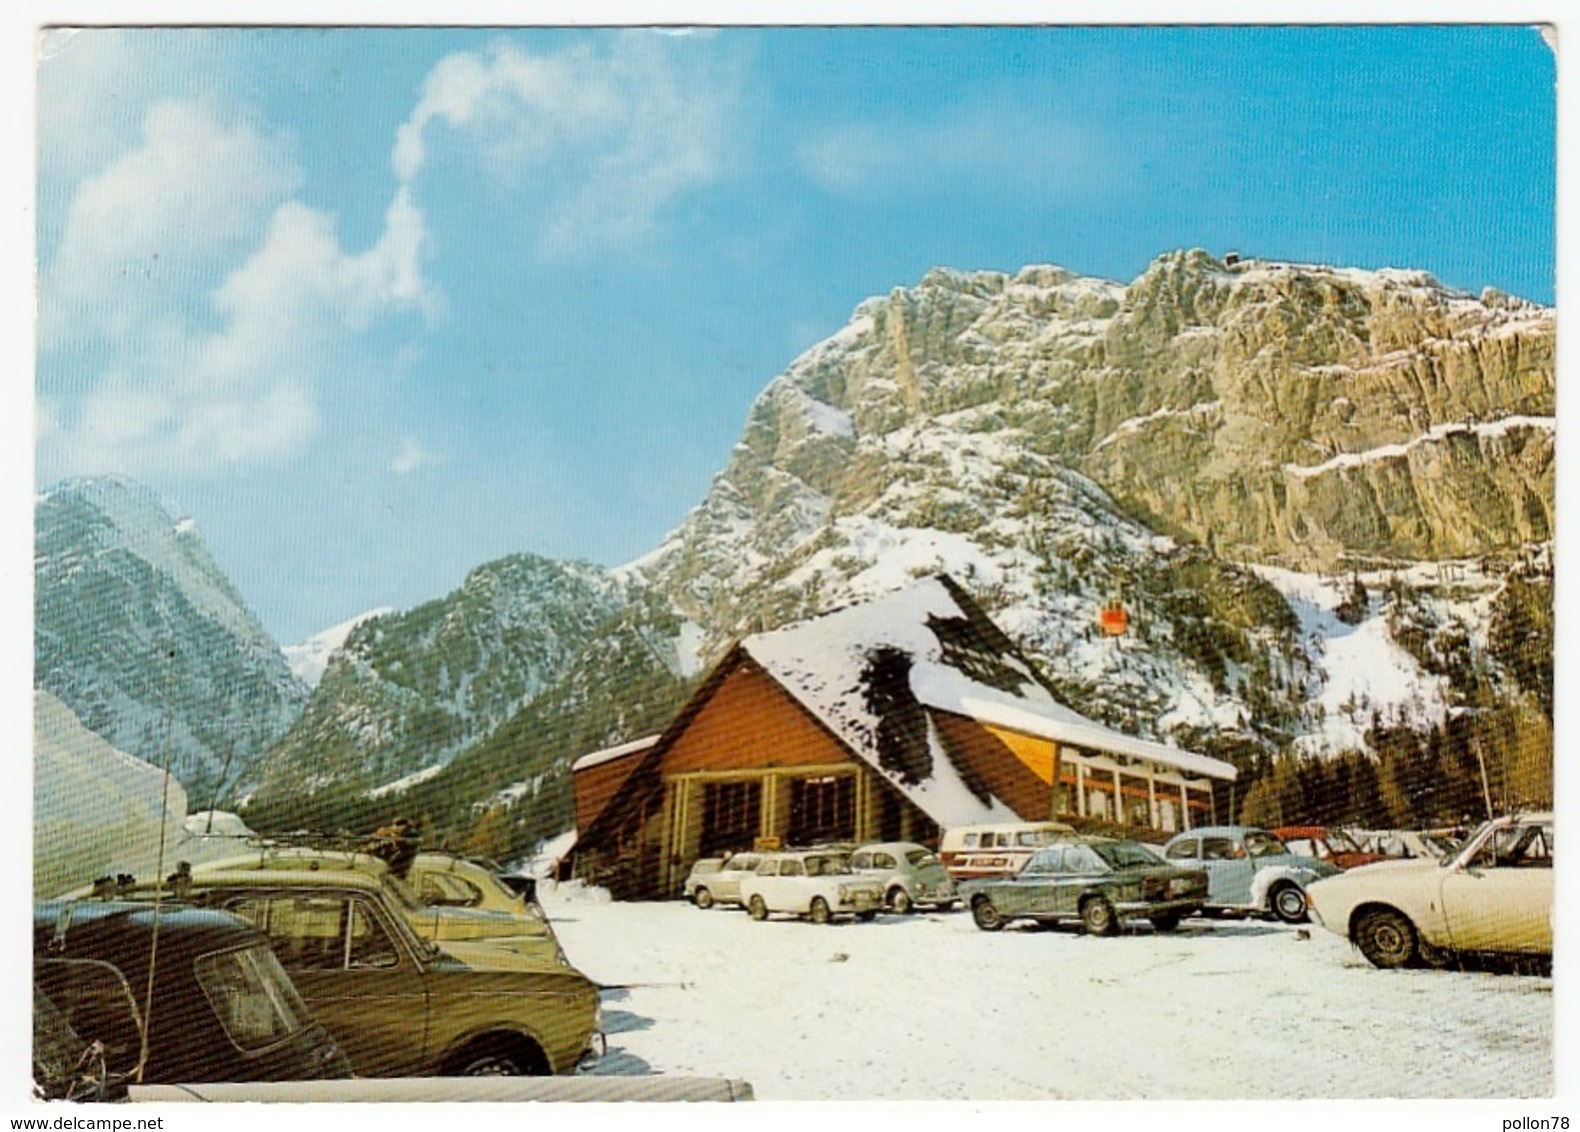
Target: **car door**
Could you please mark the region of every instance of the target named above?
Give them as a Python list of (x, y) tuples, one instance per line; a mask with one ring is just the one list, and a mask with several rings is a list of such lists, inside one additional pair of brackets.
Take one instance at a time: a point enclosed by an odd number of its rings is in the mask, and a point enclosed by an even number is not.
[(373, 901), (360, 894), (327, 892), (274, 892), (266, 894), (237, 894), (225, 900), (222, 906), (265, 931), (280, 961), (317, 1018), (344, 1049), (359, 1077), (410, 1076), (421, 1071), (429, 1027), (428, 1002), (423, 972), (401, 936)]
[(1534, 953), (1546, 954), (1552, 951), (1551, 911), (1553, 904), (1552, 827), (1536, 823), (1523, 823), (1495, 831), (1467, 861), (1444, 868), (1440, 896), (1451, 947), (1462, 950)]
[(1064, 849), (1054, 846), (1038, 850), (1018, 873), (994, 886), (993, 901), (1001, 913), (1007, 915), (1038, 915), (1057, 910)]
[(1223, 835), (1204, 835), (1201, 840), (1201, 858), (1199, 864), (1208, 873), (1209, 885), (1208, 903), (1226, 906), (1248, 905), (1251, 901), (1251, 885), (1257, 866), (1234, 837)]
[(795, 858), (782, 859), (777, 876), (771, 878), (767, 883), (770, 887), (767, 899), (770, 909), (776, 911), (802, 913), (807, 911), (810, 903), (806, 870), (802, 860)]

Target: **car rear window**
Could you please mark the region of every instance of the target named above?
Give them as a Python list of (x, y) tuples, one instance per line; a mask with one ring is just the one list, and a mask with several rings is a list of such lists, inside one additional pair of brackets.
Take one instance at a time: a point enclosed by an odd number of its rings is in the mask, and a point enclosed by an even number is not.
[(226, 1033), (237, 1047), (250, 1053), (276, 1044), (305, 1028), (311, 1016), (271, 951), (262, 944), (203, 956), (194, 961), (194, 973)]

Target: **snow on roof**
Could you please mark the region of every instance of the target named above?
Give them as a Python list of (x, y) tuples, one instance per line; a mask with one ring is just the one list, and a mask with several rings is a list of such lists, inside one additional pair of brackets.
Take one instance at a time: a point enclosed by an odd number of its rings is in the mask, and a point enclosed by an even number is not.
[(1233, 778), (1236, 770), (1227, 763), (1110, 730), (1059, 703), (1038, 680), (1013, 645), (969, 600), (957, 600), (958, 586), (936, 575), (880, 598), (783, 629), (746, 638), (740, 647), (830, 730), (944, 826), (1015, 817), (998, 799), (970, 786), (971, 771), (956, 765), (922, 706), (969, 716), (1030, 734), (1145, 758), (1216, 778)]
[(577, 759), (572, 766), (573, 773), (579, 771), (650, 749), (656, 744), (660, 736), (656, 734), (622, 744), (587, 754)]
[(986, 723), (1071, 745), (1150, 760), (1186, 772), (1224, 780), (1235, 780), (1238, 770), (1228, 762), (1112, 730), (1066, 709), (1059, 709), (1067, 718), (1048, 713), (1039, 705), (1031, 709), (992, 689), (985, 695), (975, 694), (965, 687), (966, 681), (954, 680), (960, 687), (947, 691), (926, 686), (918, 689), (918, 696), (930, 706), (970, 717)]

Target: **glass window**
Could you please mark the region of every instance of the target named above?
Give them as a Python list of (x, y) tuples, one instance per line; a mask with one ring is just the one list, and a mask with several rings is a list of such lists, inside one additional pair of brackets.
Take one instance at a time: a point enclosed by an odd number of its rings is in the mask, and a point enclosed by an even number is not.
[(1229, 860), (1243, 857), (1246, 852), (1229, 838), (1223, 837), (1205, 837), (1203, 841), (1202, 857), (1206, 860)]
[(35, 979), (39, 988), (49, 999), (71, 1030), (85, 1043), (101, 1041), (106, 1049), (105, 1062), (109, 1070), (124, 1073), (134, 1069), (141, 1055), (141, 1016), (130, 988), (119, 970), (110, 964), (92, 960), (69, 960), (57, 959), (35, 964)]
[(869, 869), (875, 867), (872, 855), (864, 852), (859, 852), (854, 854), (851, 860), (852, 868), (859, 870)]
[(1062, 870), (1062, 860), (1064, 851), (1060, 848), (1051, 846), (1040, 849), (1030, 857), (1025, 870), (1028, 874), (1041, 875), (1056, 874)]
[(968, 849), (977, 848), (979, 843), (979, 834), (974, 833), (967, 833), (964, 838), (963, 847)]
[(806, 871), (801, 861), (796, 859), (788, 859), (781, 862), (779, 873), (782, 876), (800, 876), (804, 875)]
[(199, 957), (194, 964), (195, 975), (227, 1034), (240, 1049), (251, 1051), (270, 1046), (305, 1028), (310, 1015), (272, 953), (261, 945)]
[(382, 924), (363, 901), (354, 900), (350, 902), (348, 954), (348, 968), (393, 968), (399, 964), (397, 949)]
[(775, 876), (779, 875), (779, 861), (776, 859), (770, 859), (762, 862), (758, 865), (757, 871), (759, 875), (766, 876)]
[(886, 853), (880, 853), (873, 857), (874, 867), (882, 869), (891, 870), (897, 868), (897, 864), (896, 860), (893, 856)]
[(1064, 852), (1064, 872), (1084, 874), (1104, 872), (1108, 870), (1102, 859), (1089, 845), (1067, 846)]
[(443, 906), (474, 907), (482, 903), (483, 894), (480, 888), (465, 879), (450, 873), (423, 873), (418, 888), (418, 895), (425, 904)]
[(1170, 859), (1195, 859), (1198, 854), (1199, 841), (1194, 838), (1186, 838), (1172, 844), (1166, 851), (1166, 856)]
[[(1283, 855), (1288, 851), (1282, 842), (1275, 836), (1264, 831), (1247, 831), (1244, 835), (1244, 851), (1252, 857), (1259, 857)], [(1235, 852), (1237, 858), (1245, 853)]]

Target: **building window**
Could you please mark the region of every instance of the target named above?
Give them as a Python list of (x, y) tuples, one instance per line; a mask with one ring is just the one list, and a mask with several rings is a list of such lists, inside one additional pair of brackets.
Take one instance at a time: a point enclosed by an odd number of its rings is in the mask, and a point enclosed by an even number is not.
[(823, 777), (793, 780), (791, 784), (791, 808), (788, 838), (791, 844), (806, 845), (829, 841), (854, 839), (854, 791), (855, 779), (849, 775), (833, 775)]
[(759, 780), (730, 782), (710, 782), (704, 786), (703, 821), (700, 842), (700, 856), (717, 856), (725, 852), (752, 848), (759, 832), (762, 786)]

